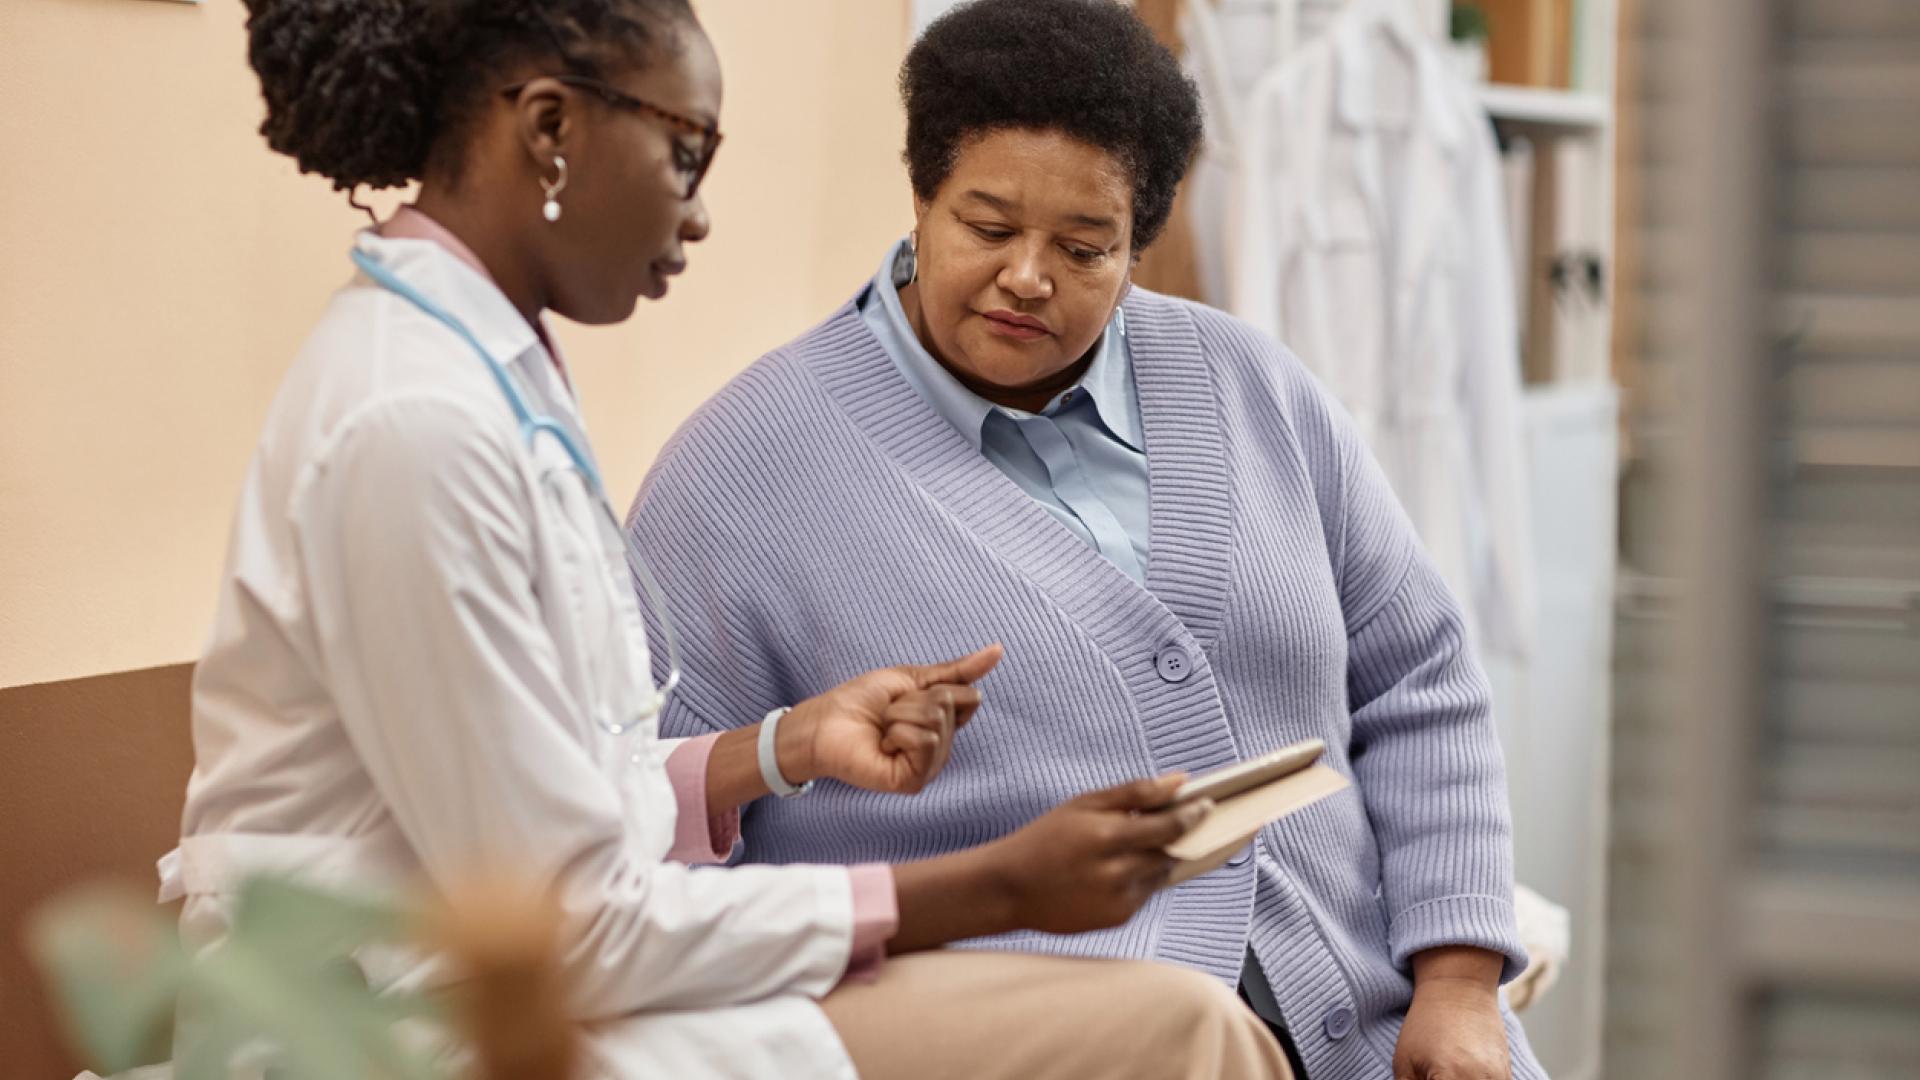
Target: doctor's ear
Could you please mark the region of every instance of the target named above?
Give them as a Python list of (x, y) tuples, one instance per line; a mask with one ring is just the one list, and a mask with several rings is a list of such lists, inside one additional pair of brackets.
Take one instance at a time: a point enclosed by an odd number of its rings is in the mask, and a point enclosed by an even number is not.
[(548, 172), (555, 157), (572, 154), (577, 149), (568, 145), (574, 130), (579, 106), (577, 91), (551, 78), (538, 78), (526, 84), (513, 100), (516, 134), (536, 169)]

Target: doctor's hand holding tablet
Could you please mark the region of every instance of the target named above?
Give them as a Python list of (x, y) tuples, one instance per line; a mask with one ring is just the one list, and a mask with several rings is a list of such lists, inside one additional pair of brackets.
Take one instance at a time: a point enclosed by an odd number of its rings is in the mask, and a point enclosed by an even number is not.
[[(1144, 778), (1077, 796), (1008, 836), (969, 851), (896, 867), (903, 923), (889, 950), (902, 953), (968, 937), (1019, 929), (1071, 933), (1122, 925), (1157, 890), (1215, 868), (1250, 841), (1260, 826), (1348, 785), (1338, 774), (1316, 764), (1326, 744), (1312, 738), (1190, 779), (1183, 772)], [(899, 666), (871, 672), (793, 708), (780, 737), (789, 750), (778, 758), (780, 770), (791, 783), (827, 776), (873, 791), (913, 794), (932, 782), (948, 760), (956, 732), (969, 721), (982, 700), (975, 683), (997, 666), (1004, 652), (997, 644), (945, 664)], [(1208, 822), (1219, 802), (1228, 806), (1217, 822)]]
[[(1005, 838), (954, 858), (979, 855), (1001, 875), (1014, 926), (1065, 933), (1116, 926), (1128, 920), (1154, 892), (1217, 868), (1248, 845), (1262, 826), (1351, 785), (1337, 771), (1316, 764), (1326, 748), (1322, 740), (1310, 739), (1189, 779), (1182, 772), (1144, 779), (1080, 795)], [(899, 868), (903, 897), (913, 878), (911, 866)]]

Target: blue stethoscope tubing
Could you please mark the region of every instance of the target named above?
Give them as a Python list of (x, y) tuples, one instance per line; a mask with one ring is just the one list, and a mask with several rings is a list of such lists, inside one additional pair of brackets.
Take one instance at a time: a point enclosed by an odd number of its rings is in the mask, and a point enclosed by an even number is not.
[(370, 280), (405, 300), (461, 338), (484, 363), (513, 412), (523, 438), (530, 449), (541, 434), (549, 435), (563, 450), (587, 483), (591, 494), (622, 543), (629, 570), (645, 590), (659, 620), (668, 649), (669, 672), (665, 681), (642, 702), (633, 721), (602, 724), (612, 734), (621, 735), (663, 711), (667, 695), (677, 687), (681, 674), (677, 637), (668, 614), (664, 595), (627, 532), (620, 524), (606, 495), (597, 463), (554, 417), (534, 414), (505, 366), (496, 360), (466, 325), (365, 252), (356, 248), (349, 255), (354, 263)]

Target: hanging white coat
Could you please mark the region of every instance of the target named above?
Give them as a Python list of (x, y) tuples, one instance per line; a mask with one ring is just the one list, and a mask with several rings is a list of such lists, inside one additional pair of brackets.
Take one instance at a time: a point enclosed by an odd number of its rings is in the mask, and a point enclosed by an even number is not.
[[(1231, 122), (1214, 124), (1212, 137), (1236, 142), (1210, 151), (1233, 168), (1225, 205), (1216, 209), (1230, 310), (1289, 345), (1353, 414), (1447, 583), (1468, 611), (1481, 648), (1520, 659), (1528, 653), (1534, 618), (1516, 321), (1496, 148), (1485, 114), (1403, 2), (1359, 0), (1317, 37), (1272, 66), (1245, 101), (1211, 103)], [(1206, 5), (1195, 4), (1195, 42), (1209, 41)], [(1232, 82), (1216, 76), (1201, 81), (1218, 89)], [(1220, 63), (1201, 47), (1195, 62)]]

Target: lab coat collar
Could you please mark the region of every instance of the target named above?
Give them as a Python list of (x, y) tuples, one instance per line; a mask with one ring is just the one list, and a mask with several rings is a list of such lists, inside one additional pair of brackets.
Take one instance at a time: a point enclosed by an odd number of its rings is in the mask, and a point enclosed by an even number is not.
[[(1319, 75), (1292, 83), (1305, 95), (1294, 107), (1331, 111), (1331, 125), (1316, 125), (1309, 135), (1319, 138), (1318, 144), (1302, 144), (1291, 157), (1290, 173), (1300, 227), (1311, 243), (1322, 247), (1332, 236), (1322, 187), (1325, 178), (1318, 167), (1336, 130), (1360, 141), (1359, 158), (1378, 162), (1379, 140), (1389, 131), (1391, 119), (1376, 96), (1377, 66), (1382, 63), (1412, 63), (1413, 110), (1404, 123), (1449, 160), (1458, 153), (1467, 133), (1455, 111), (1449, 107), (1455, 91), (1436, 51), (1413, 21), (1409, 6), (1397, 0), (1360, 0), (1340, 15), (1321, 40), (1328, 51), (1315, 56), (1306, 50), (1296, 61), (1302, 73)], [(1357, 179), (1375, 213), (1382, 212), (1379, 180), (1364, 164)], [(1331, 97), (1313, 100), (1316, 90)]]
[(1465, 136), (1457, 116), (1445, 106), (1449, 91), (1436, 51), (1413, 20), (1411, 6), (1400, 0), (1360, 0), (1328, 31), (1335, 51), (1336, 110), (1341, 124), (1357, 132), (1371, 132), (1384, 126), (1386, 119), (1375, 96), (1375, 65), (1382, 62), (1411, 62), (1415, 114), (1409, 121), (1419, 124), (1450, 155)]
[[(543, 382), (556, 375), (535, 330), (487, 275), (438, 243), (428, 239), (386, 237), (369, 228), (356, 235), (355, 247), (404, 280), (466, 326), (496, 362), (522, 367), (523, 373)], [(357, 276), (357, 282), (372, 287), (374, 283), (363, 274)]]

